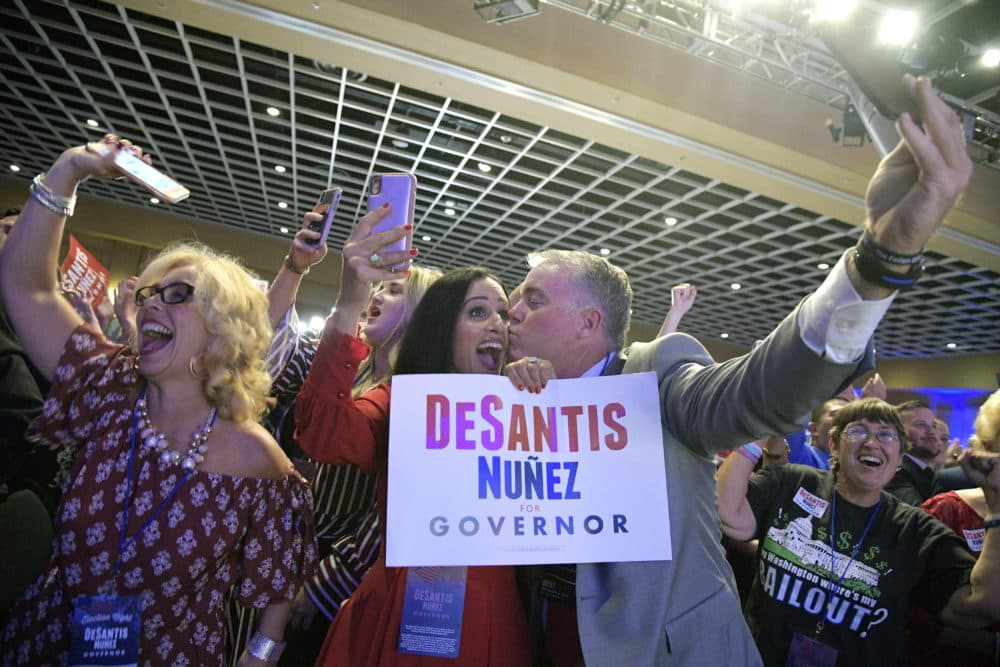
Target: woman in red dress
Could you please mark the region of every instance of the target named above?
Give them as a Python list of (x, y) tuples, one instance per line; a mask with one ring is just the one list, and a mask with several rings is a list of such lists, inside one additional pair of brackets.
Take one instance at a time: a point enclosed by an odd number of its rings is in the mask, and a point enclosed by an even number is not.
[[(383, 383), (356, 399), (351, 398), (351, 384), (359, 362), (367, 356), (367, 346), (351, 334), (355, 329), (354, 315), (364, 306), (372, 281), (393, 279), (391, 268), (411, 258), (403, 251), (380, 254), (379, 250), (409, 231), (401, 228), (368, 236), (372, 228), (388, 212), (380, 209), (365, 216), (345, 244), (341, 291), (296, 406), (297, 426), (301, 446), (311, 457), (325, 462), (358, 464), (365, 471), (378, 473), (378, 497), (382, 531), (385, 521), (390, 386)], [(401, 654), (397, 648), (408, 569), (385, 567), (384, 535), (380, 557), (351, 598), (342, 606), (328, 634), (317, 665), (382, 666), (414, 665), (525, 666), (531, 663), (527, 625), (515, 582), (514, 567), (468, 567), (458, 660)], [(459, 269), (445, 274), (426, 292), (401, 343), (395, 373), (499, 373), (506, 353), (508, 299), (499, 281), (483, 269)]]

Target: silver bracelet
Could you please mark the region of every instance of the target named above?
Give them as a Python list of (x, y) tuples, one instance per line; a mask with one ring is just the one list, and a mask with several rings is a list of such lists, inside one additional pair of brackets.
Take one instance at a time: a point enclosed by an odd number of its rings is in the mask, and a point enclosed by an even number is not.
[(72, 216), (74, 211), (77, 198), (75, 194), (68, 197), (63, 196), (56, 193), (44, 184), (45, 171), (35, 176), (29, 188), (32, 198), (54, 213), (66, 216)]
[(273, 640), (257, 630), (252, 636), (248, 642), (246, 648), (247, 652), (252, 656), (269, 664), (276, 664), (285, 648), (287, 642)]

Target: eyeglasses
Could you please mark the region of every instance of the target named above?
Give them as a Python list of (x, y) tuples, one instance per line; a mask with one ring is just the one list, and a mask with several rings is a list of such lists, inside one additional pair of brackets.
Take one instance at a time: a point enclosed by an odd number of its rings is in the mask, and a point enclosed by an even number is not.
[(894, 428), (882, 428), (875, 431), (871, 432), (862, 426), (850, 426), (843, 431), (842, 438), (850, 442), (866, 442), (872, 435), (879, 443), (888, 444), (899, 441), (899, 435)]
[(158, 295), (162, 303), (167, 304), (180, 304), (190, 299), (194, 292), (194, 286), (184, 282), (175, 282), (164, 286), (152, 285), (137, 289), (135, 295), (135, 302), (137, 306), (142, 307), (146, 300)]

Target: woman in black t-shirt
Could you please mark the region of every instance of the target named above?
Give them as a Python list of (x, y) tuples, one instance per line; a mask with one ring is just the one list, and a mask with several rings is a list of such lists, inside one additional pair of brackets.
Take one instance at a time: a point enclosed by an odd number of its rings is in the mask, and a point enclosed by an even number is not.
[[(904, 633), (910, 603), (915, 602), (946, 623), (980, 628), (1000, 618), (1000, 538), (995, 530), (988, 530), (978, 564), (961, 540), (943, 524), (916, 508), (905, 505), (883, 491), (901, 461), (905, 432), (893, 407), (879, 399), (867, 399), (847, 405), (837, 413), (831, 432), (831, 472), (795, 465), (767, 469), (752, 477), (754, 448), (728, 458), (718, 473), (720, 513), (724, 535), (737, 540), (759, 539), (757, 576), (746, 613), (766, 665), (785, 665), (792, 657), (811, 665), (905, 664)], [(962, 465), (984, 491), (993, 517), (1000, 511), (1000, 457), (986, 453), (966, 454)]]

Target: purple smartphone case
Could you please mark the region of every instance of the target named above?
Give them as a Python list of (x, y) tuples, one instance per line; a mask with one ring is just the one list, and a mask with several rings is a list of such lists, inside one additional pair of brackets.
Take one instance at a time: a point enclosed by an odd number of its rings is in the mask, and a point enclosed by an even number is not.
[[(391, 173), (387, 174), (376, 174), (372, 179), (380, 178), (381, 182), (378, 194), (370, 194), (368, 200), (368, 211), (375, 210), (387, 202), (391, 205), (391, 213), (373, 228), (372, 233), (378, 233), (401, 225), (412, 224), (415, 204), (416, 178), (412, 174), (404, 173)], [(410, 250), (412, 235), (408, 234), (396, 243), (384, 248), (381, 252)], [(372, 185), (368, 192), (372, 191)]]

